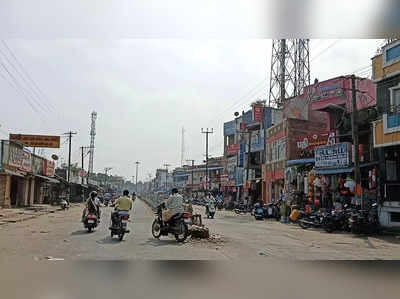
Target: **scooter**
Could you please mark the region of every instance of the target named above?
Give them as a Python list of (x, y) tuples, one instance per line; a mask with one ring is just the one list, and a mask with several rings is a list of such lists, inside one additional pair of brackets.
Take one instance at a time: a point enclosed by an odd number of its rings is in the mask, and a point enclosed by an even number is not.
[(265, 210), (261, 207), (262, 206), (258, 204), (256, 205), (255, 205), (254, 209), (253, 214), (255, 218), (255, 220), (263, 220), (265, 216)]
[(89, 233), (92, 232), (93, 229), (97, 227), (99, 221), (97, 215), (96, 215), (92, 213), (88, 213), (85, 217), (84, 222), (84, 226), (88, 231)]
[(69, 209), (69, 204), (66, 200), (62, 200), (60, 203), (61, 208), (62, 210), (66, 210)]
[(374, 203), (369, 210), (353, 210), (349, 219), (349, 225), (350, 229), (353, 234), (378, 234), (381, 232), (381, 228), (378, 217), (378, 204)]
[(125, 234), (130, 232), (127, 228), (127, 223), (129, 222), (129, 218), (130, 216), (128, 211), (119, 211), (114, 223), (112, 219), (109, 228), (111, 232), (111, 239), (114, 235), (118, 235), (119, 241), (122, 241)]

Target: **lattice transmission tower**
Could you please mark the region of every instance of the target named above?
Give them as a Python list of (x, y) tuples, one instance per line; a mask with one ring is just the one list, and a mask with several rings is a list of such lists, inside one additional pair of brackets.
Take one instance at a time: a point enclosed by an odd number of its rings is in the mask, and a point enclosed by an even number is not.
[(93, 111), (91, 114), (91, 124), (90, 139), (90, 143), (89, 162), (88, 177), (90, 177), (93, 172), (94, 151), (95, 145), (96, 127), (97, 113), (98, 112)]
[(269, 106), (281, 108), (287, 98), (289, 98), (301, 94), (305, 86), (310, 85), (310, 70), (309, 47), (309, 39), (279, 39), (272, 41), (272, 49), (271, 66), (269, 100)]

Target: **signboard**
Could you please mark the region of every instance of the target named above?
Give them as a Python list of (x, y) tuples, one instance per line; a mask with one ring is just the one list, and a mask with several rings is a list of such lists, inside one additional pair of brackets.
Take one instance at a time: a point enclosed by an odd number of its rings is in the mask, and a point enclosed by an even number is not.
[(23, 171), (30, 172), (32, 171), (32, 157), (30, 153), (25, 151), (21, 151), (23, 152), (22, 166), (21, 168)]
[(234, 144), (227, 146), (227, 154), (230, 155), (235, 155), (239, 152), (240, 146), (240, 144)]
[(247, 112), (243, 114), (242, 119), (243, 119), (243, 123), (247, 125), (252, 123), (253, 121), (253, 114), (252, 110), (251, 110), (247, 111)]
[(236, 170), (236, 183), (237, 187), (239, 185), (243, 185), (243, 183), (244, 169), (241, 167), (237, 167)]
[(260, 124), (263, 120), (263, 106), (261, 105), (254, 105), (253, 108), (253, 121), (256, 122), (260, 122)]
[(56, 136), (36, 135), (30, 135), (14, 134), (10, 134), (9, 139), (11, 140), (9, 141), (14, 141), (22, 144), (28, 147), (33, 147), (52, 148), (60, 148), (60, 136)]
[(344, 168), (349, 167), (350, 163), (350, 159), (351, 143), (339, 143), (334, 145), (315, 147), (315, 164), (316, 168), (322, 169), (331, 168)]
[(224, 136), (228, 136), (236, 134), (235, 133), (235, 121), (232, 121), (224, 123)]
[(240, 144), (240, 149), (238, 155), (238, 166), (243, 167), (244, 165), (244, 156), (245, 144), (243, 143)]
[(234, 179), (235, 177), (235, 170), (237, 163), (237, 156), (232, 156), (234, 157), (229, 157), (227, 160), (227, 171), (229, 179)]
[[(264, 134), (264, 130), (260, 130), (252, 133), (251, 142), (251, 146), (250, 150), (251, 152), (255, 152), (264, 151), (265, 143)], [(247, 151), (248, 153), (248, 150)]]
[(321, 146), (324, 145), (328, 145), (328, 141), (331, 133), (327, 132), (323, 133), (319, 132), (314, 132), (314, 133), (299, 135), (296, 138), (296, 156), (300, 158), (306, 158), (313, 157), (314, 155), (314, 151), (315, 147)]
[(32, 156), (32, 173), (37, 174), (44, 174), (43, 167), (44, 162), (43, 164), (44, 159), (37, 156)]
[(81, 177), (85, 177), (87, 174), (88, 173), (84, 170), (80, 170), (78, 174), (80, 178)]
[(9, 146), (9, 154), (8, 161), (7, 165), (18, 168), (22, 168), (23, 161), (24, 157), (24, 152), (19, 146), (10, 143)]
[(43, 160), (43, 171), (44, 175), (49, 177), (53, 177), (55, 172), (55, 165), (54, 161), (47, 160)]

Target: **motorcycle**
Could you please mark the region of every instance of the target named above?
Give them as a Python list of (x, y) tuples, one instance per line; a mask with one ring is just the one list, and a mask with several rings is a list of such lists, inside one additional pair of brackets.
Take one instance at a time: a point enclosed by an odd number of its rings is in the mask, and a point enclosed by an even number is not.
[(66, 210), (69, 209), (69, 204), (66, 200), (62, 200), (60, 203), (61, 208), (62, 210)]
[(280, 209), (278, 204), (276, 203), (269, 203), (263, 207), (264, 211), (264, 217), (267, 219), (272, 218), (277, 220), (275, 221), (279, 221), (280, 219)]
[(168, 222), (164, 222), (162, 218), (162, 212), (165, 208), (165, 204), (163, 203), (156, 208), (156, 218), (153, 222), (152, 227), (152, 234), (154, 238), (158, 239), (162, 236), (168, 236), (168, 234), (173, 234), (177, 242), (184, 242), (187, 238), (189, 234), (188, 224), (190, 221), (190, 213), (182, 213), (174, 215)]
[(130, 232), (127, 228), (127, 223), (129, 222), (129, 218), (130, 216), (128, 211), (119, 211), (117, 216), (113, 224), (113, 220), (112, 219), (109, 228), (111, 232), (111, 237), (112, 239), (114, 235), (118, 235), (119, 241), (122, 241), (125, 234)]
[(310, 228), (311, 227), (318, 228), (323, 227), (324, 219), (326, 215), (326, 214), (320, 211), (318, 211), (318, 212), (310, 214), (305, 214), (307, 213), (302, 214), (302, 218), (298, 222), (301, 228), (306, 229)]
[(349, 220), (349, 219), (351, 215), (351, 210), (347, 209), (347, 205), (345, 205), (345, 210), (339, 211), (335, 211), (334, 209), (331, 213), (327, 213), (324, 218), (323, 223), (323, 227), (326, 232), (331, 233), (335, 231), (350, 231)]
[(241, 204), (236, 208), (234, 210), (236, 214), (243, 214), (247, 213), (247, 208), (242, 204)]
[(222, 210), (224, 206), (224, 202), (221, 200), (222, 201), (218, 201), (217, 204), (217, 208), (218, 210)]
[(265, 216), (265, 212), (263, 208), (259, 205), (257, 205), (259, 204), (255, 205), (254, 209), (253, 214), (255, 218), (255, 220), (263, 220)]
[(209, 218), (214, 219), (215, 211), (216, 213), (215, 205), (211, 204), (207, 206), (206, 209), (206, 217)]
[(373, 203), (369, 210), (352, 210), (351, 215), (349, 219), (349, 225), (350, 229), (353, 234), (379, 234), (381, 230), (378, 217), (378, 207), (377, 203)]
[(85, 217), (84, 222), (84, 226), (88, 231), (89, 233), (92, 232), (93, 229), (97, 227), (99, 220), (97, 216), (93, 213), (88, 213)]

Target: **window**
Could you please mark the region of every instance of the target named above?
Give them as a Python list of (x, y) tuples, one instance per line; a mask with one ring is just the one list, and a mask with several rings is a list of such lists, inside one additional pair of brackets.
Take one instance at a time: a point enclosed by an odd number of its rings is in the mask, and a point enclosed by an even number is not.
[(387, 181), (396, 181), (397, 179), (397, 165), (396, 161), (387, 160), (386, 163), (386, 177)]
[(400, 43), (398, 42), (396, 43), (388, 46), (384, 51), (384, 66), (387, 66), (395, 63), (399, 61), (400, 59)]
[(394, 106), (396, 112), (399, 112), (400, 102), (400, 88), (395, 88), (397, 89), (392, 89), (391, 94), (391, 105)]

